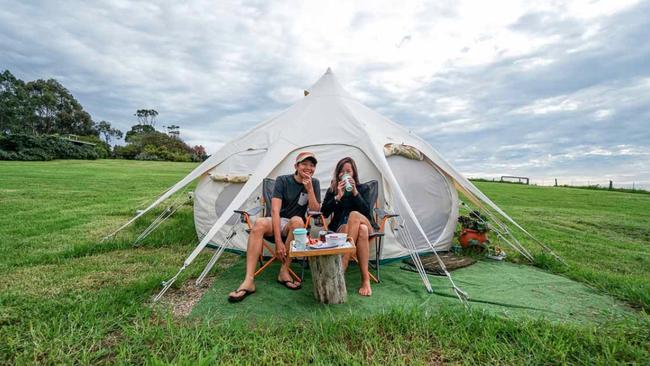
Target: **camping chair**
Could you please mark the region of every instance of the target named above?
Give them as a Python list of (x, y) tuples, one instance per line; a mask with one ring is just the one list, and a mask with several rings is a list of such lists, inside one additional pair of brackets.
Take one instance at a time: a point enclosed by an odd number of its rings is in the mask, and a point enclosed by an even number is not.
[[(262, 201), (260, 205), (249, 210), (235, 210), (234, 212), (240, 215), (240, 221), (247, 225), (246, 232), (250, 234), (252, 227), (251, 217), (256, 215), (263, 211), (263, 217), (271, 217), (271, 205), (272, 197), (275, 185), (275, 179), (265, 178), (262, 185)], [(274, 235), (263, 237), (263, 243), (262, 252), (259, 259), (260, 263), (260, 268), (253, 274), (256, 276), (262, 272), (274, 261), (278, 259), (273, 248), (269, 245), (275, 243)], [(263, 254), (265, 248), (272, 256), (265, 262)], [(301, 277), (297, 276), (289, 267), (289, 274), (296, 280), (301, 280)], [(305, 227), (309, 224), (309, 215)], [(286, 241), (286, 236), (281, 238)]]
[[(380, 283), (380, 260), (383, 246), (383, 242), (385, 223), (391, 218), (398, 217), (399, 215), (391, 213), (381, 208), (374, 207), (374, 218), (372, 215), (370, 220), (373, 231), (369, 233), (369, 241), (371, 244), (374, 238), (375, 245), (375, 260), (374, 266), (370, 265), (376, 270), (376, 277), (370, 272), (370, 276), (376, 283)], [(363, 198), (373, 206), (377, 206), (378, 202), (379, 185), (377, 180), (372, 180), (365, 183), (368, 189), (364, 193)], [(355, 253), (352, 257), (358, 264), (358, 260)], [(380, 223), (376, 224), (378, 220)]]
[[(369, 243), (375, 242), (375, 263), (373, 267), (376, 271), (376, 277), (370, 272), (370, 276), (374, 282), (379, 283), (380, 281), (380, 261), (382, 250), (385, 224), (389, 219), (400, 216), (399, 215), (391, 213), (381, 208), (374, 208), (374, 215), (372, 215), (370, 220), (372, 227), (372, 232), (369, 233)], [(377, 180), (372, 180), (365, 183), (368, 189), (364, 192), (363, 197), (365, 201), (370, 203), (373, 207), (377, 205), (378, 199), (379, 186)], [(351, 258), (358, 263), (358, 259), (354, 253)], [(311, 214), (323, 216), (320, 212), (311, 212)], [(376, 224), (378, 220), (381, 224)]]

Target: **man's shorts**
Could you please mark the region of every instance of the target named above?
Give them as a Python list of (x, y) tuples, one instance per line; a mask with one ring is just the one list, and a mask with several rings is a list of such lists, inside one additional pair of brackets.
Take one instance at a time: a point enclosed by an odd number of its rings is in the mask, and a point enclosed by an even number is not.
[[(284, 237), (288, 236), (288, 224), (290, 220), (290, 219), (282, 217), (280, 219), (280, 231), (282, 236)], [(267, 219), (271, 219), (270, 217)]]
[(288, 236), (288, 224), (290, 220), (290, 219), (282, 217), (280, 219), (280, 231), (282, 236), (284, 237)]

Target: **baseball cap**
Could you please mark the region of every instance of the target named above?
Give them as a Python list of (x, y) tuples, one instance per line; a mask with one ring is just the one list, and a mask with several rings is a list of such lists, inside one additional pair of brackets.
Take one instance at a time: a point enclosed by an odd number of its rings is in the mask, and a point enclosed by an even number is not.
[(296, 159), (296, 163), (300, 163), (307, 159), (311, 160), (314, 164), (317, 164), (317, 160), (314, 154), (310, 152), (304, 151), (306, 152), (301, 152), (297, 155)]

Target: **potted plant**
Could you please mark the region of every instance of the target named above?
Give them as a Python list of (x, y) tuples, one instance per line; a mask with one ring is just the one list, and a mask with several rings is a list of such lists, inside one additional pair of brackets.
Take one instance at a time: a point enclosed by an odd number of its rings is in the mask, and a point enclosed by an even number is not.
[(475, 246), (484, 246), (489, 243), (487, 235), (489, 228), (486, 218), (477, 211), (472, 211), (466, 216), (461, 216), (457, 219), (461, 226), (460, 234), (458, 240), (461, 246), (464, 248)]

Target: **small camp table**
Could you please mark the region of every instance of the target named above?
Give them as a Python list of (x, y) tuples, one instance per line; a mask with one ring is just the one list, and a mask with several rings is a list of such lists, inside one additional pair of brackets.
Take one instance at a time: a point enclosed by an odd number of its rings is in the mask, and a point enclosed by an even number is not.
[(346, 254), (352, 254), (356, 253), (356, 248), (352, 242), (348, 241), (345, 245), (333, 248), (319, 249), (308, 249), (297, 251), (294, 246), (295, 244), (292, 240), (289, 250), (288, 258), (297, 258), (304, 257), (308, 258), (312, 276), (314, 295), (319, 302), (327, 304), (338, 304), (345, 303), (347, 299), (347, 292), (343, 268), (341, 262), (341, 255)]

